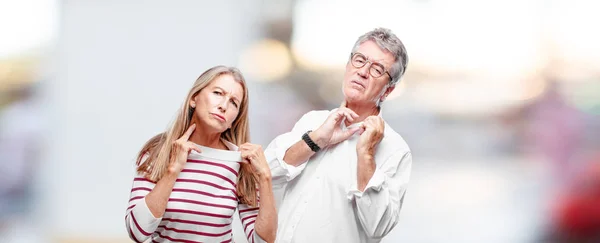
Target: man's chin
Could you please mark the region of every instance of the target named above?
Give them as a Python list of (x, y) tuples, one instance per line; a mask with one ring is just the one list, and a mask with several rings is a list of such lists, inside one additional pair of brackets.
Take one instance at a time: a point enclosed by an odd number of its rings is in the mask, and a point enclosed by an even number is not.
[(360, 100), (361, 96), (362, 96), (362, 92), (358, 90), (351, 88), (350, 88), (344, 91), (344, 99), (345, 97), (346, 101), (351, 102), (358, 100)]

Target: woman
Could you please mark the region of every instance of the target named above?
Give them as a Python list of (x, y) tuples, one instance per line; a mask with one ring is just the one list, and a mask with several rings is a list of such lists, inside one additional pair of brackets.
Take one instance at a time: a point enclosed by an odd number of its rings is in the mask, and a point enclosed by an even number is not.
[[(243, 76), (236, 68), (217, 66), (206, 71), (197, 79), (189, 93), (174, 123), (167, 131), (156, 136), (148, 141), (139, 153), (137, 161), (139, 176), (135, 176), (125, 219), (130, 238), (137, 242), (143, 242), (150, 238), (154, 242), (231, 242), (233, 214), (237, 208), (248, 242), (274, 242), (277, 228), (277, 217), (272, 190), (270, 171), (261, 147), (257, 145), (249, 144), (248, 121), (248, 92)], [(261, 202), (259, 208), (258, 194)]]

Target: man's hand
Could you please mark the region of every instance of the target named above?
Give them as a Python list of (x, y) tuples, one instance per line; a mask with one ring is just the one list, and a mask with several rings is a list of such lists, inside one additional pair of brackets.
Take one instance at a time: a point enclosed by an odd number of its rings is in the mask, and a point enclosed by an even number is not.
[(324, 148), (341, 142), (347, 139), (355, 133), (361, 129), (361, 127), (355, 127), (342, 132), (340, 125), (342, 121), (343, 123), (344, 118), (350, 122), (352, 122), (359, 117), (355, 112), (345, 106), (345, 100), (340, 107), (334, 112), (330, 114), (324, 123), (317, 129), (308, 135), (311, 137), (311, 138), (319, 147)]
[(358, 156), (362, 156), (366, 155), (370, 156), (374, 156), (376, 148), (379, 143), (382, 140), (385, 126), (384, 120), (378, 116), (368, 116), (364, 121), (361, 127), (362, 132), (356, 146), (357, 154)]

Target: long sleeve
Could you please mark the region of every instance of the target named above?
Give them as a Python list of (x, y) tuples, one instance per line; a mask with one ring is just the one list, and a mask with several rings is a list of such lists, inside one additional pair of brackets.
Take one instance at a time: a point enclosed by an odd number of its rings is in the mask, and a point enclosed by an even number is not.
[(240, 203), (238, 206), (239, 217), (241, 221), (246, 237), (249, 243), (263, 243), (265, 242), (258, 234), (254, 229), (255, 223), (258, 217), (259, 207), (250, 207), (249, 205)]
[(376, 170), (363, 192), (359, 191), (355, 185), (348, 195), (348, 200), (354, 200), (355, 205), (355, 209), (361, 224), (368, 236), (374, 238), (381, 238), (388, 234), (399, 221), (399, 215), (403, 202), (409, 179), (412, 162), (412, 156), (410, 151), (402, 150), (396, 152), (379, 167)]
[(138, 176), (134, 178), (132, 189), (130, 195), (129, 205), (126, 211), (125, 221), (128, 233), (131, 239), (136, 242), (143, 242), (149, 238), (159, 225), (162, 218), (155, 218), (146, 204), (145, 197), (154, 187), (155, 183), (145, 178)]
[(288, 182), (292, 180), (302, 172), (306, 166), (306, 161), (297, 167), (287, 164), (284, 160), (285, 153), (292, 145), (301, 140), (302, 135), (307, 131), (316, 129), (327, 117), (328, 111), (311, 111), (302, 116), (302, 117), (294, 126), (290, 132), (277, 136), (267, 147), (265, 151), (265, 156), (269, 164), (271, 170), (273, 187), (275, 189), (283, 187)]

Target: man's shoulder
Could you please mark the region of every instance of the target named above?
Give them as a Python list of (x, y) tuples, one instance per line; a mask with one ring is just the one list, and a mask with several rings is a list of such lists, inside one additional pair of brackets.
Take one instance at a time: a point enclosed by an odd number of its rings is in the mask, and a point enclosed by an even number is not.
[(313, 117), (327, 117), (331, 112), (335, 110), (335, 109), (333, 110), (312, 110), (304, 114), (304, 116)]
[(382, 147), (387, 151), (392, 153), (401, 152), (410, 152), (410, 148), (406, 142), (399, 133), (398, 133), (386, 122), (385, 124), (384, 137), (380, 143), (380, 147)]
[(327, 118), (332, 111), (333, 110), (313, 110), (306, 113), (302, 116), (301, 120), (305, 120), (317, 122), (322, 122), (327, 119)]

